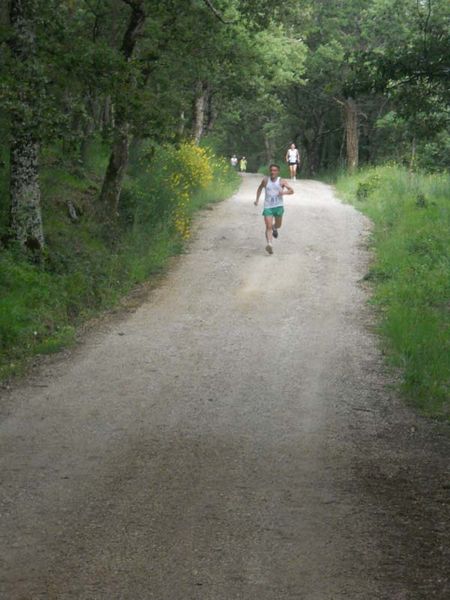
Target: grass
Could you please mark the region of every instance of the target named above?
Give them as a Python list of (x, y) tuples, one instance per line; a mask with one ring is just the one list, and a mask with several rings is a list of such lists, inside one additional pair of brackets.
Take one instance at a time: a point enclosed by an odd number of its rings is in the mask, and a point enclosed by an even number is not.
[[(74, 341), (77, 326), (91, 316), (114, 305), (136, 285), (164, 271), (168, 258), (183, 251), (186, 240), (172, 225), (170, 212), (163, 206), (157, 206), (167, 199), (166, 191), (157, 187), (165, 184), (159, 180), (150, 185), (148, 171), (141, 175), (139, 169), (132, 171), (125, 184), (121, 200), (121, 216), (116, 224), (107, 226), (99, 220), (96, 205), (106, 158), (105, 152), (97, 145), (93, 150), (92, 160), (82, 169), (73, 169), (51, 153), (41, 174), (44, 223), (47, 247), (43, 259), (35, 264), (18, 248), (0, 249), (0, 380), (23, 371), (29, 359), (37, 354), (56, 352)], [(191, 219), (195, 213), (209, 203), (219, 201), (232, 194), (239, 182), (238, 175), (228, 171), (216, 172), (209, 186), (191, 197), (186, 218)], [(5, 230), (7, 204), (4, 195), (0, 204), (0, 232)], [(75, 223), (69, 218), (67, 203), (70, 199), (80, 216)], [(0, 190), (5, 189), (5, 174), (0, 179)]]
[(446, 174), (436, 175), (412, 174), (398, 167), (381, 167), (364, 170), (353, 176), (341, 175), (337, 181), (338, 193), (371, 218), (374, 224), (373, 243), (375, 260), (367, 276), (374, 284), (374, 301), (380, 309), (380, 330), (390, 362), (402, 370), (402, 389), (407, 399), (429, 416), (450, 418), (450, 176)]

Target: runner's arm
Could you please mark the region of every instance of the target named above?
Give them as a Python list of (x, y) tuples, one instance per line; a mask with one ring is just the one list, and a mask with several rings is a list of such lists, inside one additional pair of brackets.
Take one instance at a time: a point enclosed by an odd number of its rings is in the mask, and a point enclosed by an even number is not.
[(294, 194), (294, 191), (292, 187), (284, 180), (282, 180), (281, 183), (282, 190), (281, 195), (290, 195)]
[(257, 190), (257, 193), (255, 203), (254, 201), (255, 206), (257, 206), (263, 189), (265, 188), (266, 184), (266, 178), (263, 178)]

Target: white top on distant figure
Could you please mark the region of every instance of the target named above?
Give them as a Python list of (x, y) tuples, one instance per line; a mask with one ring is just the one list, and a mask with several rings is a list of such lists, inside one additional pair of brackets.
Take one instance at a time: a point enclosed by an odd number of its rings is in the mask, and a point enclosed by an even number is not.
[(288, 150), (286, 155), (286, 159), (289, 164), (296, 164), (299, 162), (299, 158), (300, 158), (299, 152), (295, 145), (296, 144), (291, 144), (290, 148)]

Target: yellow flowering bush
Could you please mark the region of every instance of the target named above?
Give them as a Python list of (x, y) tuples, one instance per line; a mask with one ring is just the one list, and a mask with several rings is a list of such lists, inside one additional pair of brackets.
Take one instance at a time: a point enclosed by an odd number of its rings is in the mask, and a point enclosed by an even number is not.
[(178, 172), (181, 177), (182, 183), (192, 191), (198, 188), (202, 189), (206, 189), (212, 181), (213, 177), (213, 171), (211, 161), (212, 157), (207, 149), (198, 146), (191, 142), (183, 142), (175, 152), (175, 159), (178, 164)]
[(190, 225), (191, 217), (190, 204), (194, 193), (198, 190), (207, 189), (212, 182), (214, 173), (210, 154), (206, 149), (197, 146), (191, 142), (185, 142), (177, 148), (172, 150), (172, 159), (170, 163), (173, 170), (168, 179), (171, 192), (176, 199), (175, 208), (173, 212), (173, 224), (177, 232), (185, 239), (190, 238)]
[(128, 182), (128, 196), (123, 194), (122, 207), (126, 207), (129, 201), (127, 208), (136, 230), (146, 229), (150, 224), (166, 227), (182, 239), (187, 240), (190, 236), (190, 226), (193, 213), (202, 205), (222, 199), (237, 186), (238, 180), (235, 172), (231, 170), (226, 160), (219, 158), (208, 148), (200, 147), (189, 141), (185, 141), (179, 145), (149, 146), (148, 153), (144, 150), (141, 161), (142, 168), (133, 187)]

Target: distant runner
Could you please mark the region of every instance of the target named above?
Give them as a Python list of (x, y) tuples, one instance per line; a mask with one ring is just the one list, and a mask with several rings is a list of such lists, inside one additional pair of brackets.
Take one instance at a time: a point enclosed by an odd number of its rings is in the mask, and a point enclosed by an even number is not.
[(231, 167), (235, 169), (237, 168), (238, 164), (238, 158), (235, 154), (231, 157), (230, 161)]
[(240, 161), (239, 165), (240, 167), (240, 171), (242, 172), (246, 172), (247, 166), (247, 160), (245, 156), (243, 156)]
[(288, 163), (290, 171), (291, 179), (296, 180), (296, 176), (297, 168), (300, 162), (300, 155), (298, 150), (295, 145), (292, 143), (286, 154), (286, 162)]
[(256, 199), (254, 203), (257, 207), (263, 189), (265, 189), (265, 197), (263, 214), (266, 228), (265, 232), (267, 244), (265, 249), (269, 254), (273, 254), (273, 249), (272, 244), (273, 238), (278, 238), (278, 230), (282, 225), (282, 220), (284, 212), (283, 196), (293, 194), (294, 190), (288, 185), (286, 181), (280, 178), (280, 167), (275, 164), (271, 164), (269, 168), (270, 172), (270, 177), (264, 177), (257, 190)]

